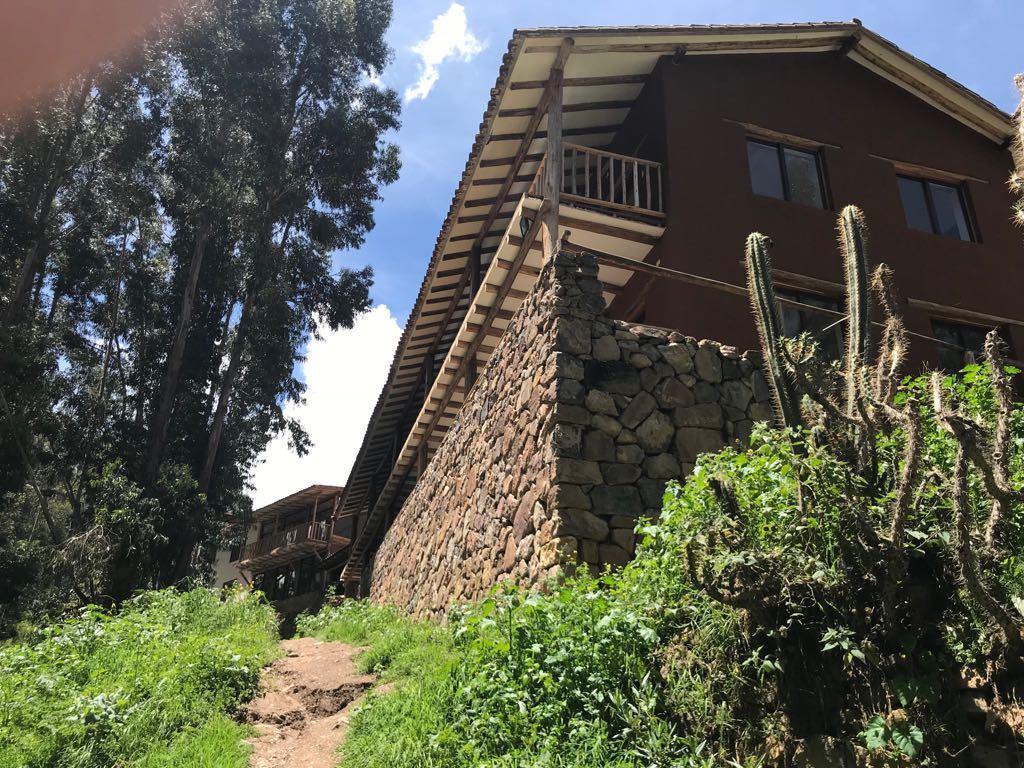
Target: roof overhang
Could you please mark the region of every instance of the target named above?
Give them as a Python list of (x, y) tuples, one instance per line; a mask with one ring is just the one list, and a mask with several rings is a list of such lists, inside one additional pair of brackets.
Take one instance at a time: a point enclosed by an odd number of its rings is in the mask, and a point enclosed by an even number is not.
[(341, 494), (344, 490), (343, 486), (329, 485), (312, 485), (306, 488), (270, 503), (258, 509), (253, 512), (252, 521), (256, 523), (282, 516), (301, 510), (308, 510), (320, 499), (327, 499)]

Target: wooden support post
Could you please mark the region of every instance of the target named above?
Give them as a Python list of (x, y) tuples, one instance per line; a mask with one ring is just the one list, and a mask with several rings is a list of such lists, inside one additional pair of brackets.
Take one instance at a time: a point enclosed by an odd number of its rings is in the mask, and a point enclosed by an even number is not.
[(425, 471), (427, 466), (427, 442), (425, 438), (419, 445), (417, 449), (417, 478), (421, 477)]
[(543, 196), (547, 204), (547, 209), (542, 214), (542, 241), (545, 260), (553, 259), (558, 242), (559, 212), (560, 199), (563, 183), (563, 153), (562, 132), (563, 82), (564, 68), (553, 68), (550, 75), (550, 95), (547, 112), (547, 149), (545, 163), (543, 185)]
[(481, 267), (481, 255), (480, 246), (476, 245), (471, 250), (469, 259), (470, 277), (469, 281), (471, 297), (475, 297), (479, 290), (481, 283), (482, 268)]

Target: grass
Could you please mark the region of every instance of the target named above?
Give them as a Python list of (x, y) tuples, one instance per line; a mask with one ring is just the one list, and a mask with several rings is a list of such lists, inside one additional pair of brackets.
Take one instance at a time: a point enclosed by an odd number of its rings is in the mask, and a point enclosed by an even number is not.
[(276, 624), (272, 608), (256, 596), (229, 595), (223, 602), (217, 592), (197, 589), (182, 594), (171, 590), (147, 593), (125, 604), (116, 615), (90, 607), (75, 619), (38, 631), (28, 639), (0, 648), (0, 765), (21, 768), (171, 768), (244, 768), (248, 752), (241, 742), (249, 732), (227, 716), (255, 692), (261, 667), (274, 656), (277, 641)]

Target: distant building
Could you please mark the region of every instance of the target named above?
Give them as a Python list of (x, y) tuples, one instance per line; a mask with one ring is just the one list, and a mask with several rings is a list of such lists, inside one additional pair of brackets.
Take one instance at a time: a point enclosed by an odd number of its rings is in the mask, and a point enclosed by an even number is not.
[(341, 574), (346, 590), (435, 614), (452, 601), (478, 598), (500, 578), (533, 585), (564, 565), (619, 565), (633, 554), (633, 525), (639, 515), (657, 513), (666, 480), (688, 473), (699, 453), (747, 438), (752, 422), (768, 417), (766, 388), (754, 357), (736, 351), (757, 346), (741, 261), (745, 237), (754, 230), (770, 234), (785, 328), (816, 333), (825, 353), (836, 353), (841, 340), (841, 267), (835, 244), (835, 214), (849, 202), (862, 206), (871, 226), (870, 258), (893, 266), (912, 343), (910, 365), (957, 368), (975, 356), (987, 329), (999, 326), (1015, 354), (1024, 349), (1022, 234), (1011, 224), (1011, 117), (960, 84), (856, 22), (767, 25), (533, 29), (514, 32), (420, 290), (339, 506), (354, 539)]
[(328, 485), (313, 485), (255, 510), (244, 543), (231, 549), (219, 551), (214, 564), (214, 584), (224, 586), (237, 580), (264, 592), (282, 616), (289, 617), (319, 605), (329, 580), (336, 580), (341, 567), (341, 560), (351, 541), (351, 521), (339, 518), (338, 509), (343, 487)]

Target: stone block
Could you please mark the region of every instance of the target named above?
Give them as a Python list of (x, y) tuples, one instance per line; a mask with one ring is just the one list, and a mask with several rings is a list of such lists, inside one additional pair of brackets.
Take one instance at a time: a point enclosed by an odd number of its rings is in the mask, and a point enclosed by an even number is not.
[(602, 390), (592, 389), (585, 394), (584, 405), (592, 412), (614, 416), (618, 415), (618, 410), (611, 396)]
[(749, 415), (752, 421), (766, 421), (770, 422), (774, 419), (772, 407), (769, 402), (755, 402), (749, 406)]
[(616, 361), (620, 360), (620, 351), (618, 343), (613, 335), (607, 335), (593, 340), (591, 354), (595, 360), (605, 362)]
[(673, 421), (677, 427), (699, 427), (711, 429), (719, 429), (723, 426), (724, 420), (722, 407), (713, 403), (707, 403), (677, 408), (673, 414)]
[(700, 454), (720, 451), (725, 444), (720, 430), (695, 427), (685, 427), (679, 429), (676, 435), (677, 453), (683, 461), (694, 461)]
[(595, 541), (589, 540), (580, 541), (580, 558), (586, 563), (595, 565), (599, 563), (599, 544)]
[(717, 348), (710, 344), (701, 343), (694, 358), (694, 367), (699, 378), (710, 383), (718, 383), (723, 380), (722, 361)]
[(657, 408), (658, 404), (654, 397), (646, 392), (639, 392), (632, 400), (619, 417), (620, 422), (626, 427), (633, 430), (652, 413)]
[(614, 460), (616, 451), (614, 439), (608, 433), (598, 430), (590, 430), (583, 436), (583, 458), (588, 460), (605, 462)]
[(690, 373), (694, 368), (694, 362), (692, 354), (687, 348), (685, 344), (674, 343), (661, 346), (659, 349), (664, 360), (674, 369), (677, 374)]
[(582, 427), (578, 425), (568, 424), (558, 424), (553, 427), (552, 437), (555, 448), (559, 455), (574, 457), (580, 455), (581, 447), (581, 439)]
[(551, 539), (543, 544), (538, 555), (538, 564), (540, 568), (547, 569), (577, 560), (578, 542), (575, 537), (564, 536)]
[(555, 535), (560, 536), (571, 536), (580, 539), (587, 539), (597, 541), (602, 541), (607, 537), (609, 528), (606, 522), (589, 511), (580, 509), (573, 509), (560, 509), (556, 513)]
[(643, 508), (638, 488), (634, 485), (621, 485), (617, 486), (597, 485), (590, 492), (593, 512), (605, 516), (620, 515), (639, 516)]
[(654, 395), (660, 407), (669, 409), (681, 406), (688, 406), (695, 403), (695, 397), (692, 391), (681, 383), (678, 378), (673, 377), (662, 380), (654, 389)]
[(571, 379), (559, 379), (557, 382), (557, 401), (560, 403), (580, 405), (584, 403), (584, 389), (583, 385), (580, 381)]
[(579, 380), (584, 380), (585, 369), (583, 362), (574, 355), (563, 352), (554, 352), (555, 375), (559, 378), (563, 378)]
[(614, 438), (617, 437), (622, 430), (622, 426), (618, 419), (602, 414), (594, 414), (591, 420), (591, 424), (594, 428), (598, 429)]
[(611, 394), (621, 394), (634, 397), (640, 390), (640, 379), (637, 370), (627, 363), (621, 362), (606, 362), (591, 360), (585, 364), (584, 379), (589, 387), (600, 389)]
[(633, 445), (638, 443), (635, 431), (623, 428), (616, 438), (616, 443), (623, 445)]
[[(647, 458), (643, 464), (643, 471), (646, 476), (653, 479), (673, 479), (680, 477), (681, 469), (679, 463), (675, 457), (669, 453), (662, 453)], [(602, 472), (604, 475), (604, 469), (602, 466)], [(605, 478), (607, 482), (606, 474)]]
[(675, 429), (670, 419), (659, 411), (654, 411), (647, 418), (636, 430), (637, 439), (640, 446), (648, 453), (660, 453), (665, 451), (671, 443)]
[(629, 361), (632, 366), (637, 369), (645, 369), (650, 367), (653, 365), (653, 361), (647, 356), (640, 352), (633, 352), (629, 357)]
[(648, 479), (643, 479), (638, 482), (637, 486), (641, 495), (642, 503), (641, 509), (646, 508), (655, 508), (660, 509), (663, 505), (663, 500), (665, 489), (667, 484), (666, 480)]
[(610, 565), (614, 567), (620, 567), (629, 563), (632, 558), (630, 553), (617, 544), (607, 543), (603, 543), (599, 545), (599, 555), (601, 564)]
[(609, 485), (621, 485), (635, 482), (640, 477), (641, 473), (639, 466), (632, 464), (608, 463), (603, 463), (601, 466), (602, 475), (605, 483)]
[(602, 483), (602, 477), (599, 466), (596, 462), (570, 458), (561, 458), (556, 461), (555, 468), (555, 481), (573, 483), (581, 485), (590, 485)]
[(635, 535), (632, 528), (613, 528), (610, 532), (610, 542), (620, 547), (627, 552), (630, 557), (633, 555), (635, 546)]
[(723, 398), (724, 403), (741, 411), (745, 411), (754, 396), (751, 390), (743, 381), (736, 379), (724, 381), (722, 388)]
[(575, 424), (585, 426), (591, 424), (591, 412), (581, 405), (576, 405), (560, 403), (555, 408), (554, 420), (559, 423), (564, 423)]
[(619, 445), (616, 449), (616, 461), (620, 463), (639, 464), (644, 460), (645, 454), (644, 450), (638, 445), (632, 444), (627, 445)]
[(693, 389), (695, 397), (697, 403), (713, 403), (720, 401), (720, 391), (714, 385), (702, 380), (698, 380), (695, 384)]
[(579, 485), (566, 482), (559, 482), (550, 487), (547, 497), (549, 506), (554, 509), (569, 507), (590, 509), (591, 505), (589, 497)]

